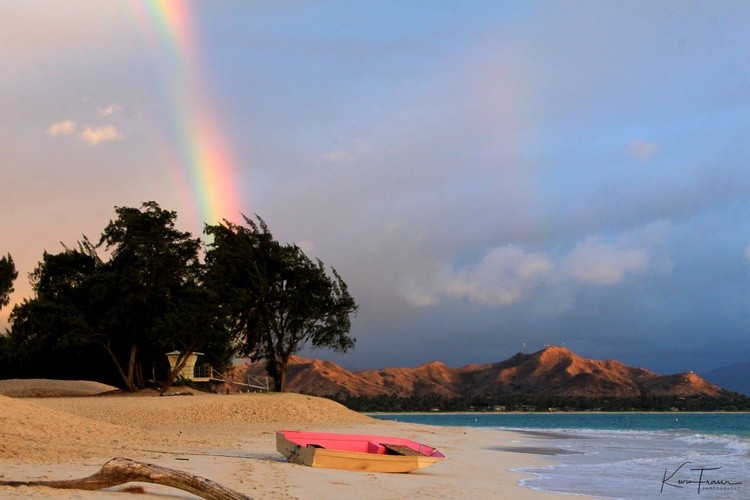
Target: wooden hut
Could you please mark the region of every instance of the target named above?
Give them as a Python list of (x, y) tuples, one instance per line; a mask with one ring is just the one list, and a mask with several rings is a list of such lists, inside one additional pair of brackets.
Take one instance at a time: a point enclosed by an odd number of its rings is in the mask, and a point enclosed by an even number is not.
[[(198, 356), (204, 354), (199, 352), (195, 352), (190, 354), (185, 364), (178, 375), (190, 380), (197, 382), (209, 382), (211, 373), (196, 373), (196, 364)], [(175, 351), (166, 353), (171, 369), (174, 369), (177, 364), (179, 356), (181, 355), (181, 351)]]

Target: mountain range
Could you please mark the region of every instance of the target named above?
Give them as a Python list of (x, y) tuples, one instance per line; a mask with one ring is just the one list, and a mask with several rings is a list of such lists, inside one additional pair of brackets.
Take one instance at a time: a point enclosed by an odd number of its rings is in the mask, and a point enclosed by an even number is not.
[(705, 379), (726, 389), (750, 396), (750, 362), (739, 362), (732, 365), (715, 369), (703, 375)]
[[(729, 392), (691, 372), (663, 376), (642, 368), (635, 368), (613, 360), (600, 361), (584, 358), (563, 347), (551, 346), (531, 354), (519, 353), (504, 361), (486, 364), (475, 364), (454, 368), (437, 361), (410, 368), (389, 368), (351, 372), (330, 361), (292, 357), (288, 365), (285, 390), (319, 396), (367, 396), (390, 395), (406, 397), (433, 394), (447, 398), (481, 395), (530, 394), (551, 394), (567, 397), (630, 397), (643, 395), (664, 396), (683, 396), (702, 395), (712, 397), (728, 394)], [(252, 363), (238, 369), (254, 376), (262, 376), (266, 374), (262, 364)]]

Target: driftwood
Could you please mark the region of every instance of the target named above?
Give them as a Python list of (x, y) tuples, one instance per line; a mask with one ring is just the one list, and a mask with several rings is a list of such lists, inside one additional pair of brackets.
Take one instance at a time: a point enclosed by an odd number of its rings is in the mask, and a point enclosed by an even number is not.
[(41, 486), (64, 489), (95, 490), (112, 487), (134, 481), (158, 484), (172, 487), (186, 491), (208, 500), (248, 500), (250, 497), (225, 487), (211, 480), (182, 471), (167, 468), (123, 458), (114, 458), (104, 464), (100, 470), (94, 474), (85, 478), (68, 480), (9, 481), (0, 480), (0, 486)]

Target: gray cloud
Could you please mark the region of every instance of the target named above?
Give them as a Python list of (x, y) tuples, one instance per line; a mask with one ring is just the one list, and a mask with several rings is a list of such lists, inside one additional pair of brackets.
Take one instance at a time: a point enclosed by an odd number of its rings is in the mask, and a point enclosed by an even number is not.
[(595, 237), (591, 237), (576, 245), (564, 259), (564, 266), (567, 273), (582, 282), (605, 285), (618, 283), (622, 281), (626, 274), (636, 273), (645, 269), (649, 264), (649, 252), (642, 248), (620, 248), (606, 243)]
[(427, 287), (411, 286), (406, 293), (406, 299), (411, 303), (418, 306), (428, 306), (436, 304), (439, 297), (464, 298), (476, 303), (500, 306), (512, 304), (526, 297), (536, 284), (548, 277), (554, 269), (554, 265), (550, 258), (540, 253), (527, 253), (514, 244), (495, 248), (487, 252), (475, 266), (458, 270), (450, 268), (443, 269)]
[(550, 300), (556, 295), (558, 304), (572, 304), (572, 294), (583, 287), (617, 285), (628, 279), (635, 279), (646, 273), (670, 273), (673, 262), (664, 254), (663, 243), (649, 236), (658, 228), (662, 231), (667, 227), (660, 222), (646, 228), (625, 233), (612, 243), (605, 242), (601, 237), (592, 236), (574, 244), (569, 250), (560, 253), (527, 251), (515, 243), (489, 249), (478, 262), (467, 264), (460, 268), (448, 265), (432, 270), (432, 274), (419, 276), (413, 273), (407, 275), (400, 287), (402, 296), (412, 305), (420, 307), (432, 306), (444, 300), (465, 299), (475, 303), (501, 307), (524, 301)]

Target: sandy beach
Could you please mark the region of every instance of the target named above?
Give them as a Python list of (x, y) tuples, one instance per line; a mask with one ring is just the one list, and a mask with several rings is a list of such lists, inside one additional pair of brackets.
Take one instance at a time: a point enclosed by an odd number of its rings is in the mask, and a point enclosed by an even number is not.
[[(196, 474), (255, 498), (349, 498), (378, 499), (427, 498), (557, 498), (561, 496), (539, 492), (516, 486), (523, 476), (509, 469), (542, 465), (549, 459), (534, 448), (534, 435), (469, 428), (446, 428), (381, 421), (350, 411), (331, 400), (296, 394), (254, 394), (212, 395), (193, 391), (192, 395), (160, 397), (154, 392), (133, 394), (107, 393), (110, 387), (88, 382), (0, 381), (0, 428), (0, 480), (74, 479), (92, 475), (111, 458), (122, 457)], [(433, 445), (448, 457), (434, 466), (409, 474), (381, 474), (318, 469), (287, 463), (275, 448), (275, 430), (294, 429), (396, 435)], [(42, 498), (113, 499), (130, 498), (125, 488), (136, 484), (145, 490), (138, 498), (187, 499), (197, 497), (178, 489), (146, 483), (131, 483), (101, 491), (59, 490), (43, 487), (0, 487), (0, 497)]]

